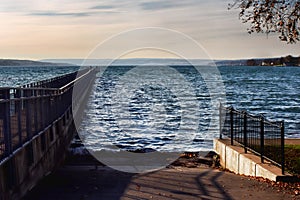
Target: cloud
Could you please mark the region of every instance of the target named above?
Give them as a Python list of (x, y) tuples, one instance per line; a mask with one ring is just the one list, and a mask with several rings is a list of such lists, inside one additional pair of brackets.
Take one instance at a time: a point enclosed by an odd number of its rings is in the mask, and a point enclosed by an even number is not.
[(139, 4), (142, 9), (145, 10), (160, 10), (172, 8), (179, 6), (173, 1), (174, 2), (170, 1), (153, 1), (151, 2), (144, 2), (140, 4)]
[(34, 12), (27, 15), (36, 16), (63, 16), (80, 17), (85, 17), (90, 16), (94, 13), (90, 12), (60, 12), (50, 11), (47, 11), (43, 12)]
[(111, 5), (100, 5), (96, 6), (90, 7), (90, 9), (101, 10), (105, 10), (114, 9), (115, 7)]

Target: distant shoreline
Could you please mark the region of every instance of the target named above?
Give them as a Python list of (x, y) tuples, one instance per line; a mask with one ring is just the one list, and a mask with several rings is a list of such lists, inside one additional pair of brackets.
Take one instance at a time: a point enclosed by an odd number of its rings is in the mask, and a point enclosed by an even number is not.
[(194, 65), (197, 66), (235, 66), (271, 66), (286, 67), (284, 66), (299, 67), (300, 65), (300, 57), (294, 57), (290, 55), (284, 57), (270, 58), (259, 58), (247, 59), (225, 60), (218, 60), (196, 59), (191, 59), (185, 60), (181, 59), (157, 58), (148, 58), (126, 59), (115, 60), (105, 59), (91, 59), (87, 60), (79, 59), (52, 59), (37, 61), (29, 60), (7, 59), (0, 59), (0, 66), (12, 67), (23, 66), (32, 66), (30, 67), (40, 66), (38, 67), (45, 66), (49, 67), (52, 66), (80, 66), (84, 63), (90, 66), (105, 66), (109, 65), (114, 66), (129, 66), (136, 65), (140, 66), (150, 64), (148, 65), (153, 65), (180, 66)]
[(292, 67), (299, 67), (300, 65), (300, 56), (298, 57), (294, 57), (290, 55), (288, 55), (288, 56), (276, 58), (263, 58), (251, 59), (233, 60), (215, 61), (216, 65), (219, 66), (274, 66), (283, 67), (287, 66)]
[(0, 66), (3, 67), (9, 67), (26, 66), (31, 67), (40, 66), (38, 67), (43, 66), (47, 67), (56, 66), (54, 67), (61, 66), (73, 66), (70, 64), (64, 63), (60, 63), (44, 62), (38, 61), (26, 60), (8, 59), (0, 59)]

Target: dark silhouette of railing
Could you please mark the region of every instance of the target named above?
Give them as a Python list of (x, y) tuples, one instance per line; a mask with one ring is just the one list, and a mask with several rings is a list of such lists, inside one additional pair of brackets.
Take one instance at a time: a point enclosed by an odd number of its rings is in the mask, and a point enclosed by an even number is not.
[[(59, 88), (75, 79), (77, 75), (77, 72), (73, 72), (73, 73), (66, 74), (59, 76), (44, 80), (23, 85), (22, 88)], [(83, 70), (84, 71), (88, 69)]]
[[(83, 84), (90, 83), (95, 73), (91, 69), (87, 69), (46, 80), (14, 88), (10, 87), (0, 88), (0, 163), (11, 156), (13, 152), (30, 142), (33, 138), (41, 133), (51, 124), (66, 112), (66, 110), (70, 109), (72, 105), (72, 95), (74, 84)], [(81, 89), (85, 89), (89, 87), (81, 87)], [(77, 92), (83, 94), (81, 90)], [(67, 116), (68, 118), (73, 116)]]
[(262, 164), (265, 159), (282, 168), (282, 174), (284, 174), (284, 165), (285, 161), (284, 150), (284, 121), (271, 121), (264, 118), (264, 116), (259, 116), (250, 114), (245, 111), (236, 110), (232, 107), (225, 107), (220, 104), (220, 139), (222, 139), (222, 136), (228, 136), (231, 140), (231, 146), (235, 142), (244, 147), (245, 154), (249, 150), (254, 153), (260, 155)]

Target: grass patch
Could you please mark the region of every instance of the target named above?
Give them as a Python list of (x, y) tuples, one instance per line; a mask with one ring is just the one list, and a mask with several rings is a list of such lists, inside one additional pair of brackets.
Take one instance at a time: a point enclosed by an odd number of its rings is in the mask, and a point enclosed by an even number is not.
[(300, 145), (285, 145), (285, 166), (287, 170), (288, 171), (293, 174), (299, 176), (300, 176)]
[[(285, 145), (285, 167), (286, 171), (292, 174), (300, 177), (300, 145)], [(268, 145), (265, 145), (264, 151), (264, 155), (272, 160), (273, 160), (280, 164), (281, 162), (281, 149), (280, 145), (276, 145), (272, 146)], [(256, 150), (258, 152), (260, 152), (260, 147), (258, 146), (252, 146), (252, 148)]]
[(298, 150), (300, 150), (300, 145), (285, 145), (285, 148), (290, 148)]
[[(285, 150), (284, 148), (285, 154), (285, 167), (286, 171), (294, 175), (300, 176), (300, 145), (285, 145)], [(281, 163), (281, 147), (279, 146), (265, 146), (265, 155), (273, 160), (279, 162), (277, 163)]]

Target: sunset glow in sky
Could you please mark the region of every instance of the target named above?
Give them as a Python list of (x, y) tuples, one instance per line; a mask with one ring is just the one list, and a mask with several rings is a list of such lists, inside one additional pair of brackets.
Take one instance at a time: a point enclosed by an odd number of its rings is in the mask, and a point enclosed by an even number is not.
[[(85, 58), (93, 48), (111, 36), (127, 30), (146, 27), (158, 27), (170, 29), (183, 33), (192, 38), (202, 45), (211, 57), (217, 59), (225, 59), (281, 56), (290, 54), (300, 56), (300, 43), (291, 45), (279, 41), (277, 35), (271, 35), (267, 38), (265, 34), (255, 34), (249, 35), (246, 30), (248, 26), (241, 23), (238, 18), (238, 10), (227, 10), (227, 4), (234, 0), (168, 0), (162, 1), (156, 0), (53, 0), (2, 0), (0, 6), (0, 58), (28, 59), (63, 58)], [(147, 54), (133, 54), (133, 57), (164, 57), (165, 55)], [(181, 45), (173, 41), (168, 45)], [(161, 37), (157, 39), (164, 43), (165, 38)]]

